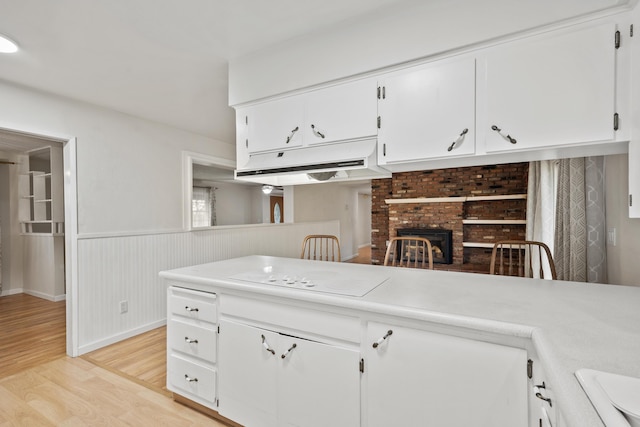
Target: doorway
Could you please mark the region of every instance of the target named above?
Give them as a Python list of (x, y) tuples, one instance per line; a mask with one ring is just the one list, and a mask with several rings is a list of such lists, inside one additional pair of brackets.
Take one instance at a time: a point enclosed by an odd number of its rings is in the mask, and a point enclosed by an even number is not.
[(284, 197), (280, 196), (272, 195), (270, 198), (270, 223), (282, 223), (284, 218)]
[[(3, 216), (3, 228), (10, 227), (11, 233), (3, 233), (2, 239), (4, 259), (2, 296), (23, 293), (64, 305), (66, 313), (65, 317), (66, 353), (72, 356), (77, 355), (74, 321), (77, 317), (74, 295), (77, 295), (77, 276), (71, 268), (77, 258), (77, 247), (74, 243), (77, 235), (76, 167), (76, 139), (72, 138), (37, 134), (18, 129), (0, 128), (0, 158), (9, 160), (16, 165), (11, 164), (10, 180), (3, 180), (8, 188), (0, 204), (11, 205), (10, 213)], [(30, 280), (28, 274), (23, 274), (26, 268), (31, 274), (35, 271), (33, 262), (24, 262), (28, 258), (22, 254), (27, 253), (41, 254), (40, 244), (48, 245), (47, 253), (52, 254), (53, 258), (46, 260), (59, 279), (56, 285), (49, 290), (31, 286), (26, 281)], [(45, 170), (43, 174), (32, 172), (29, 168), (29, 152), (42, 151), (47, 147), (55, 147), (56, 155), (50, 159), (55, 162), (59, 177), (53, 178), (53, 171)], [(23, 192), (34, 189), (31, 175), (38, 175), (38, 180), (45, 182), (44, 189), (37, 208), (26, 199), (20, 196)], [(59, 202), (53, 206), (52, 195), (49, 185), (55, 185)], [(32, 159), (35, 166), (41, 159), (37, 155)], [(61, 182), (48, 184), (59, 178)], [(11, 253), (11, 259), (7, 259), (9, 249)], [(43, 269), (40, 264), (36, 264), (39, 270)], [(30, 209), (24, 208), (31, 205)], [(29, 216), (24, 212), (30, 212)]]

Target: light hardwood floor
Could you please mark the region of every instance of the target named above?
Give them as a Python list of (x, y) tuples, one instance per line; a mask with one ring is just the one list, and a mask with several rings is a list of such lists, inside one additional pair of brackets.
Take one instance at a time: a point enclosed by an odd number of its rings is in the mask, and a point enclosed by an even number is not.
[[(165, 352), (165, 327), (89, 354), (85, 357), (73, 358), (65, 356), (65, 304), (52, 302), (22, 294), (0, 298), (0, 387), (0, 426), (84, 426), (88, 425), (133, 426), (159, 425), (174, 426), (227, 426), (220, 422), (173, 401), (163, 386)], [(145, 373), (143, 366), (149, 366), (151, 374)]]

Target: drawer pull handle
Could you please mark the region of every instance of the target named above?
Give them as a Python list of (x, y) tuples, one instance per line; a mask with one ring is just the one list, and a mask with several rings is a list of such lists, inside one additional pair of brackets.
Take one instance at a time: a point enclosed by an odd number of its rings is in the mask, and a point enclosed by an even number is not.
[(199, 309), (197, 307), (193, 308), (188, 306), (185, 306), (185, 310), (188, 312), (199, 312)]
[(550, 407), (552, 407), (552, 403), (551, 398), (544, 397), (540, 392), (536, 392), (535, 395), (538, 398), (542, 400), (547, 402), (548, 403)]
[(197, 384), (198, 380), (199, 379), (190, 377), (186, 374), (185, 375), (185, 380), (190, 383), (195, 382), (196, 382)]
[(274, 355), (275, 355), (275, 351), (271, 348), (270, 347), (268, 343), (267, 344), (266, 339), (264, 335), (261, 335), (262, 340), (262, 344), (263, 346), (266, 350)]
[(376, 348), (381, 344), (390, 336), (394, 333), (393, 332), (392, 330), (388, 330), (386, 334), (375, 342), (372, 344), (373, 348)]
[(288, 354), (292, 352), (291, 351), (297, 347), (297, 345), (295, 342), (285, 353), (280, 356), (282, 357), (280, 358), (285, 359)]
[(190, 339), (189, 337), (185, 337), (185, 342), (188, 344), (198, 344), (198, 340), (196, 339)]

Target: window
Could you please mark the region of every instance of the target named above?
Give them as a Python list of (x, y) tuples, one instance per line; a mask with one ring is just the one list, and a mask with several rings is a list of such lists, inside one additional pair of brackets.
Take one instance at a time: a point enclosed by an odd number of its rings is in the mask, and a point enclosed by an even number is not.
[(216, 225), (215, 206), (215, 193), (214, 188), (206, 187), (193, 187), (192, 192), (192, 227), (207, 227)]

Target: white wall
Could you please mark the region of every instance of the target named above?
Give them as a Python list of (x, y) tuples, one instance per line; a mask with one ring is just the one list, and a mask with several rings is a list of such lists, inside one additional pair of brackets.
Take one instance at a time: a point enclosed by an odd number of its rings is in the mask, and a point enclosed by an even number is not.
[(607, 230), (616, 229), (616, 245), (607, 244), (607, 259), (608, 279), (609, 283), (614, 284), (640, 286), (640, 218), (628, 218), (628, 155), (607, 156), (606, 161), (606, 191), (606, 208)]
[(489, 0), (482, 1), (454, 0), (416, 0), (398, 3), (357, 20), (349, 20), (319, 32), (310, 34), (231, 61), (229, 71), (229, 104), (234, 105), (285, 92), (359, 74), (445, 52), (458, 48), (559, 21), (574, 16), (582, 15), (629, 2), (612, 0), (541, 0), (535, 1)]
[(215, 182), (194, 180), (195, 185), (201, 185), (215, 187), (217, 225), (222, 226), (231, 225), (254, 224), (258, 224), (262, 223), (262, 198), (263, 194), (259, 188), (245, 185), (225, 182)]
[(370, 184), (368, 193), (358, 192), (357, 195), (357, 210), (355, 228), (355, 238), (357, 247), (367, 246), (371, 244), (371, 199)]
[(370, 240), (370, 226), (371, 214), (370, 209), (366, 212), (359, 211), (358, 195), (360, 186), (355, 186), (348, 183), (324, 183), (294, 186), (294, 222), (325, 221), (338, 220), (340, 224), (339, 236), (342, 260), (347, 260), (358, 255), (358, 248), (362, 243), (359, 239), (358, 228), (369, 224), (369, 242)]
[[(18, 220), (18, 165), (0, 165), (0, 215), (2, 231), (2, 291), (0, 295), (8, 295), (23, 292), (23, 243)], [(19, 157), (14, 154), (0, 153), (0, 157), (19, 162)]]
[(112, 111), (0, 82), (0, 127), (11, 129), (25, 130), (46, 135), (77, 137), (78, 220), (80, 234), (135, 232), (165, 230), (177, 230), (182, 228), (182, 204), (178, 202), (182, 197), (181, 151), (185, 150), (234, 160), (235, 156), (235, 147), (232, 142), (226, 143)]

